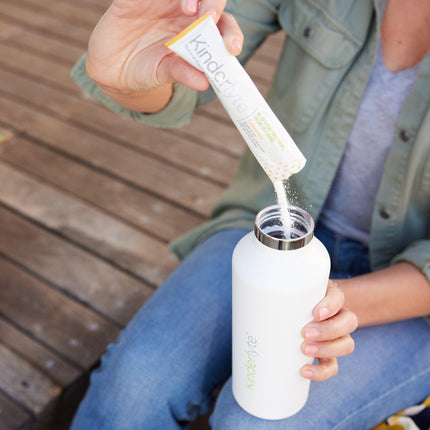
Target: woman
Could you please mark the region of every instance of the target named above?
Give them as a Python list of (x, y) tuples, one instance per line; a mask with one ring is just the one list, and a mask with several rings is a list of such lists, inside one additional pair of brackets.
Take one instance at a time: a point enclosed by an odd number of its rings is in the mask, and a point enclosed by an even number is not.
[[(213, 429), (369, 429), (391, 413), (422, 400), (430, 391), (430, 326), (421, 317), (430, 314), (430, 247), (428, 223), (430, 183), (430, 113), (430, 3), (425, 0), (332, 0), (231, 0), (227, 8), (233, 15), (223, 12), (223, 0), (138, 2), (127, 0), (114, 0), (91, 37), (88, 56), (75, 66), (73, 76), (76, 82), (113, 110), (157, 126), (179, 126), (187, 122), (195, 106), (208, 98), (206, 77), (167, 50), (163, 44), (208, 10), (218, 23), (229, 51), (245, 62), (268, 34), (284, 28), (288, 35), (268, 99), (272, 107), (308, 159), (306, 168), (292, 178), (291, 184), (300, 204), (317, 219), (316, 235), (326, 244), (332, 259), (332, 272), (327, 295), (314, 309), (314, 321), (303, 329), (303, 352), (320, 362), (300, 369), (302, 376), (313, 380), (307, 405), (297, 414), (285, 420), (267, 421), (250, 416), (233, 401), (230, 384), (231, 336), (230, 293), (231, 253), (238, 240), (250, 229), (256, 212), (274, 202), (271, 184), (250, 153), (246, 150), (236, 177), (215, 208), (211, 220), (171, 245), (184, 261), (138, 313), (104, 357), (100, 368), (92, 376), (91, 385), (71, 429), (179, 429), (210, 407), (212, 389), (224, 383), (211, 419)], [(344, 356), (339, 369), (336, 358)]]

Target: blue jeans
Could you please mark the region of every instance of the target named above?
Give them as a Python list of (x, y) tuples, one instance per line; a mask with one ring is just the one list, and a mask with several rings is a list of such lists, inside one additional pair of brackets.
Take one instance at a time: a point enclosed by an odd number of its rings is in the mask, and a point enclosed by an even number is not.
[[(213, 235), (196, 249), (171, 275), (136, 315), (114, 344), (109, 346), (98, 370), (93, 372), (89, 389), (76, 415), (71, 430), (174, 430), (183, 428), (199, 414), (208, 411), (213, 401), (213, 390), (224, 383), (211, 418), (211, 425), (214, 430), (341, 430), (366, 430), (396, 411), (421, 401), (430, 393), (430, 327), (422, 318), (356, 330), (353, 336), (357, 345), (354, 353), (339, 360), (340, 369), (338, 375), (324, 382), (312, 382), (308, 402), (300, 412), (286, 420), (270, 421), (259, 419), (248, 414), (239, 407), (232, 396), (230, 375), (231, 370), (231, 257), (235, 244), (247, 232), (241, 229), (226, 229)], [(351, 265), (359, 272), (368, 268), (367, 252), (363, 247), (335, 236), (325, 229), (318, 228), (316, 232), (327, 245), (331, 254), (339, 259), (332, 264), (339, 274), (351, 274)]]

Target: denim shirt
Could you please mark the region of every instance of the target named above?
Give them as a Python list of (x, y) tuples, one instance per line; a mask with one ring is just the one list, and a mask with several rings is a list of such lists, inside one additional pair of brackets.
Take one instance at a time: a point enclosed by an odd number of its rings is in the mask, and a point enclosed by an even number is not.
[[(305, 169), (289, 179), (291, 195), (296, 197), (294, 203), (306, 209), (317, 220), (328, 194), (344, 151), (375, 57), (379, 27), (374, 6), (384, 7), (387, 0), (229, 0), (228, 9), (236, 18), (245, 36), (244, 49), (239, 59), (244, 63), (264, 40), (266, 36), (282, 29), (287, 35), (272, 86), (266, 99), (307, 158)], [(369, 246), (372, 269), (379, 269), (399, 261), (407, 261), (418, 266), (430, 280), (430, 234), (429, 230), (430, 186), (430, 54), (422, 62), (417, 79), (403, 107), (397, 123), (397, 132), (388, 157), (374, 207)], [(273, 186), (249, 150), (245, 150), (236, 177), (214, 208), (210, 220), (174, 242), (171, 248), (181, 257), (186, 256), (195, 245), (219, 228), (240, 227), (252, 228), (256, 212), (275, 202)], [(73, 68), (72, 77), (79, 85), (112, 110), (145, 123), (160, 127), (177, 127), (187, 124), (195, 107), (213, 98), (210, 90), (201, 94), (175, 83), (172, 101), (157, 114), (143, 114), (124, 109), (106, 97), (86, 75), (84, 56)]]

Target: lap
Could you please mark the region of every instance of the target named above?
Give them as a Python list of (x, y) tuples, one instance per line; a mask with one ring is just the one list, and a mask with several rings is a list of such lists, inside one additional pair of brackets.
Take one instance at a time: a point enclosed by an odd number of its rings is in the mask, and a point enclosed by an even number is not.
[(297, 414), (285, 420), (273, 421), (261, 420), (246, 413), (236, 403), (231, 393), (231, 380), (224, 386), (211, 419), (214, 430), (234, 429), (279, 430), (306, 430), (316, 428), (323, 430), (366, 430), (376, 425), (389, 415), (423, 400), (430, 391), (430, 327), (424, 319), (416, 319), (407, 321), (360, 329), (353, 334), (357, 349), (350, 355), (339, 359), (339, 374), (325, 382), (312, 382), (308, 401), (303, 409)]
[[(183, 424), (209, 409), (212, 389), (227, 380), (231, 372), (231, 256), (235, 245), (247, 231), (240, 229), (226, 229), (215, 234), (197, 248), (175, 271), (154, 294), (121, 334), (117, 343), (110, 346), (99, 369), (92, 375), (90, 388), (79, 410), (72, 429), (81, 430), (93, 428), (122, 430), (138, 428), (171, 430), (182, 428)], [(354, 334), (357, 348), (352, 355), (340, 359), (340, 370), (337, 376), (322, 383), (312, 383), (308, 404), (296, 415), (286, 420), (278, 421), (259, 420), (246, 413), (237, 405), (232, 396), (230, 382), (225, 385), (218, 400), (212, 419), (214, 430), (307, 429), (363, 429), (377, 423), (393, 412), (420, 401), (430, 392), (429, 370), (430, 362), (430, 327), (421, 319), (357, 330)]]
[(180, 422), (190, 421), (208, 409), (212, 401), (211, 394), (215, 387), (225, 382), (231, 372), (231, 257), (235, 245), (247, 232), (242, 229), (227, 229), (214, 234), (185, 259), (153, 295), (122, 332), (117, 342), (109, 346), (99, 369), (93, 372), (89, 390), (80, 407), (74, 422), (73, 430), (94, 428), (119, 430), (140, 428), (165, 430), (182, 428)]

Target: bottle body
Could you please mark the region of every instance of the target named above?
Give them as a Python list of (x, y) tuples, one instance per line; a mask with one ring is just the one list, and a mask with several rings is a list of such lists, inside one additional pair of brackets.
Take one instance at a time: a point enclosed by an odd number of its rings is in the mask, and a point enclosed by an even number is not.
[(304, 364), (313, 362), (311, 358), (305, 356), (300, 349), (303, 339), (301, 333), (304, 326), (313, 319), (312, 314), (313, 307), (325, 296), (330, 266), (328, 252), (317, 238), (312, 237), (308, 243), (296, 249), (280, 250), (261, 243), (252, 231), (238, 243), (233, 254), (233, 394), (240, 406), (248, 412), (260, 418), (269, 419), (282, 419), (294, 414), (303, 407), (307, 399), (310, 381), (300, 375), (299, 370)]

